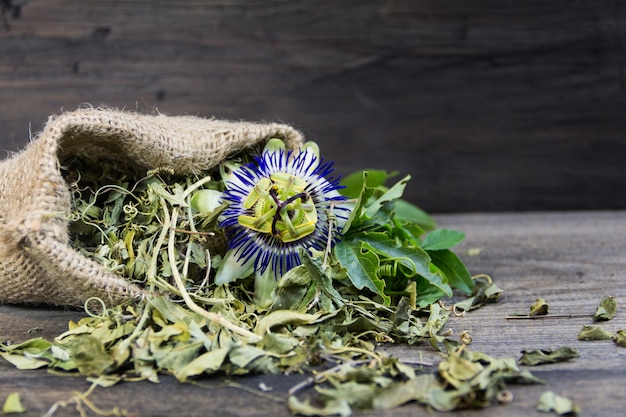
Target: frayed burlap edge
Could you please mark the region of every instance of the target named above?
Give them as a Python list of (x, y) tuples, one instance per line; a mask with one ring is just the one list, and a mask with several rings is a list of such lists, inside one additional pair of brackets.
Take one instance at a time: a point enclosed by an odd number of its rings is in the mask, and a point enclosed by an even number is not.
[(88, 156), (91, 160), (108, 159), (122, 159), (142, 169), (165, 168), (184, 175), (204, 171), (216, 166), (229, 156), (248, 147), (263, 143), (272, 137), (282, 138), (290, 149), (298, 148), (303, 142), (302, 134), (285, 124), (228, 121), (186, 116), (144, 115), (106, 109), (83, 109), (51, 117), (41, 133), (23, 151), (0, 163), (0, 303), (39, 303), (81, 306), (89, 297), (99, 297), (109, 304), (114, 305), (134, 297), (143, 297), (143, 290), (106, 270), (99, 264), (79, 254), (68, 245), (68, 226), (71, 207), (70, 192), (60, 172), (59, 162), (75, 156)]

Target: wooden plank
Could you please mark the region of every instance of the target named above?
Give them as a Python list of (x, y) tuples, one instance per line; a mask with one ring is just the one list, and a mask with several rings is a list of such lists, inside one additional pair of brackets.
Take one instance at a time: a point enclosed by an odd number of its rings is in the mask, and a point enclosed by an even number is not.
[(625, 125), (624, 48), (626, 3), (606, 0), (587, 2), (522, 0), (505, 5), (494, 1), (467, 2), (461, 0), (415, 1), (348, 1), (325, 5), (309, 0), (254, 3), (242, 0), (210, 1), (148, 1), (8, 0), (0, 33), (0, 130), (3, 149), (13, 151), (24, 146), (31, 130), (36, 134), (49, 115), (84, 104), (105, 105), (146, 112), (159, 111), (169, 114), (195, 114), (233, 119), (276, 120), (292, 123), (321, 144), (327, 158), (336, 160), (338, 171), (343, 174), (369, 166), (412, 174), (417, 185), (407, 191), (408, 198), (432, 212), (486, 211), (505, 210), (626, 208), (626, 194), (614, 192), (621, 188), (626, 144), (623, 137)]
[[(626, 299), (626, 289), (623, 285), (626, 257), (623, 253), (626, 233), (626, 211), (583, 212), (441, 215), (436, 217), (440, 226), (464, 231), (468, 238), (456, 249), (474, 274), (488, 273), (504, 291), (500, 302), (451, 320), (449, 326), (455, 336), (468, 329), (474, 339), (469, 348), (497, 357), (519, 358), (521, 350), (567, 346), (577, 349), (581, 357), (573, 361), (532, 368), (532, 372), (548, 384), (539, 386), (510, 386), (515, 399), (508, 406), (499, 405), (480, 411), (462, 411), (452, 414), (459, 417), (484, 416), (544, 416), (534, 409), (541, 393), (548, 390), (571, 398), (581, 405), (585, 416), (621, 416), (626, 393), (621, 387), (626, 376), (624, 350), (611, 341), (582, 342), (575, 339), (583, 324), (591, 324), (591, 317), (602, 296), (614, 295), (620, 303)], [(206, 378), (198, 382), (205, 387), (177, 383), (173, 378), (163, 377), (161, 383), (128, 383), (106, 389), (97, 389), (90, 398), (101, 408), (121, 407), (136, 415), (148, 416), (167, 415), (194, 416), (217, 415), (261, 416), (269, 415), (289, 416), (284, 401), (289, 388), (303, 380), (307, 375)], [(18, 371), (0, 360), (0, 402), (10, 392), (19, 391), (28, 409), (27, 416), (40, 415), (57, 401), (70, 399), (73, 391), (85, 391), (90, 385), (82, 379), (50, 375), (42, 371)], [(28, 330), (39, 327), (41, 336), (52, 337), (64, 329), (68, 320), (79, 318), (80, 312), (9, 306), (0, 306), (0, 339), (10, 339), (18, 342), (33, 336)], [(508, 315), (518, 312), (525, 313), (538, 296), (546, 298), (550, 306), (550, 315), (573, 314), (578, 316), (567, 319), (506, 320)], [(387, 352), (404, 359), (436, 361), (437, 355), (426, 343), (415, 346), (383, 346)], [(411, 404), (384, 415), (391, 417), (406, 417), (426, 413), (420, 405)], [(621, 305), (616, 318), (602, 326), (610, 331), (626, 328), (626, 316)], [(70, 406), (57, 415), (79, 415)], [(274, 389), (262, 394), (258, 388), (261, 382)], [(469, 249), (480, 254), (470, 256)]]

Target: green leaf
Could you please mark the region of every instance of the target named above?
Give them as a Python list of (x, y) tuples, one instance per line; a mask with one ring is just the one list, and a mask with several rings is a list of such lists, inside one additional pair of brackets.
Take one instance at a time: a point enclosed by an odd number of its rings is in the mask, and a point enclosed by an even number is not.
[(358, 195), (355, 197), (357, 200), (352, 210), (348, 219), (344, 225), (342, 231), (344, 235), (349, 231), (351, 227), (356, 227), (363, 223), (364, 219), (363, 216), (363, 212), (365, 205), (369, 199), (373, 194), (373, 189), (366, 186), (367, 171), (362, 172), (363, 180), (362, 187)]
[(445, 275), (450, 285), (468, 294), (471, 294), (474, 288), (474, 281), (466, 267), (456, 254), (447, 249), (439, 250), (427, 251), (432, 261)]
[(376, 199), (373, 203), (369, 204), (364, 215), (367, 218), (371, 219), (380, 209), (385, 203), (396, 200), (401, 197), (407, 184), (411, 177), (409, 174), (395, 184), (387, 191), (383, 195)]
[(429, 233), (425, 238), (421, 246), (425, 250), (439, 250), (448, 249), (458, 244), (465, 238), (465, 234), (458, 231), (447, 229), (436, 229)]
[(424, 279), (420, 279), (415, 282), (415, 305), (421, 308), (425, 308), (432, 304), (436, 302), (446, 295), (443, 290), (431, 284), (428, 280)]
[(341, 185), (346, 187), (340, 190), (341, 194), (348, 198), (358, 198), (364, 186), (370, 188), (376, 188), (384, 185), (388, 178), (395, 175), (397, 173), (389, 173), (385, 170), (367, 169), (369, 170), (358, 171), (348, 175), (341, 180)]
[(392, 258), (397, 260), (405, 267), (429, 281), (433, 285), (442, 290), (446, 295), (451, 296), (453, 292), (442, 274), (435, 270), (431, 269), (431, 258), (425, 251), (417, 247), (409, 246), (405, 243), (399, 244), (382, 233), (366, 233), (360, 235), (363, 243), (368, 245), (378, 252), (379, 257)]
[(432, 230), (436, 228), (436, 222), (427, 212), (407, 201), (402, 199), (395, 200), (395, 217), (400, 220), (407, 221), (415, 224), (421, 227), (425, 230)]
[(340, 263), (346, 270), (349, 278), (354, 286), (358, 289), (367, 288), (382, 297), (386, 305), (390, 304), (390, 297), (384, 294), (385, 282), (378, 277), (377, 272), (380, 265), (380, 259), (373, 251), (363, 249), (363, 243), (352, 240), (344, 240), (335, 245), (335, 254)]

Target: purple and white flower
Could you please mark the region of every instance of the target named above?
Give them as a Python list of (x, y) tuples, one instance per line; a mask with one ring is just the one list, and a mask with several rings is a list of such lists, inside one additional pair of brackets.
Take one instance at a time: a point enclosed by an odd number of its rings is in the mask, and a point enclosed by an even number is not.
[(272, 275), (276, 279), (301, 263), (300, 252), (301, 248), (322, 251), (333, 246), (340, 236), (341, 229), (347, 220), (351, 210), (344, 197), (339, 194), (339, 178), (330, 176), (333, 172), (332, 163), (320, 159), (317, 145), (308, 141), (301, 151), (288, 151), (281, 140), (271, 139), (261, 155), (248, 165), (235, 167), (225, 178), (226, 188), (221, 199), (229, 204), (220, 217), (220, 226), (226, 230), (229, 249), (216, 275), (216, 284), (223, 284), (248, 276), (255, 271), (257, 275)]

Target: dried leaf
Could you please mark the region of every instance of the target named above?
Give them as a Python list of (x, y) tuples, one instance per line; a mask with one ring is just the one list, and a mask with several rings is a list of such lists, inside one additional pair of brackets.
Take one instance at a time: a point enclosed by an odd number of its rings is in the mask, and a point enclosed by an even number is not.
[(115, 364), (115, 360), (106, 352), (101, 341), (92, 336), (84, 335), (79, 335), (69, 341), (67, 345), (67, 349), (78, 370), (82, 375), (97, 376), (104, 374)]
[(38, 369), (47, 366), (48, 362), (44, 360), (40, 360), (29, 356), (22, 356), (26, 354), (22, 352), (18, 352), (14, 354), (0, 353), (2, 357), (18, 369), (23, 370), (27, 370)]
[(12, 364), (18, 369), (27, 370), (37, 369), (48, 365), (48, 361), (46, 359), (46, 355), (49, 351), (51, 344), (50, 342), (42, 338), (34, 338), (19, 344), (6, 346), (4, 344), (2, 347), (5, 352), (0, 352), (0, 356)]
[(255, 333), (262, 336), (268, 332), (274, 327), (290, 324), (295, 325), (310, 324), (322, 316), (323, 312), (319, 312), (314, 314), (300, 313), (288, 310), (278, 310), (270, 313), (258, 320), (255, 330)]
[(578, 336), (578, 340), (584, 341), (588, 341), (611, 340), (614, 336), (609, 332), (596, 325), (584, 325)]
[(614, 342), (619, 346), (624, 347), (626, 347), (626, 330), (618, 330), (616, 334), (613, 338)]
[(545, 299), (541, 298), (537, 298), (537, 299), (533, 305), (531, 305), (529, 315), (532, 316), (538, 316), (547, 315), (549, 312), (549, 307)]
[(537, 405), (537, 410), (543, 412), (553, 412), (559, 415), (578, 415), (581, 411), (580, 407), (571, 400), (567, 398), (558, 395), (551, 391), (547, 391), (542, 394)]
[(390, 410), (412, 401), (416, 401), (424, 403), (428, 401), (426, 396), (436, 388), (441, 387), (434, 374), (421, 374), (404, 382), (393, 384), (377, 393), (373, 400), (372, 407), (376, 410)]
[(17, 414), (26, 412), (26, 408), (23, 405), (21, 401), (19, 392), (11, 392), (7, 397), (3, 405), (2, 410), (3, 414)]
[(290, 270), (278, 281), (272, 308), (274, 310), (292, 310), (304, 312), (315, 295), (315, 288), (311, 292), (311, 278), (307, 269), (303, 264)]
[(480, 363), (471, 361), (453, 353), (449, 356), (447, 360), (440, 362), (439, 367), (439, 371), (442, 377), (453, 387), (458, 388), (466, 381), (471, 379), (481, 372), (484, 368)]
[(554, 349), (538, 349), (529, 351), (523, 350), (521, 359), (519, 361), (520, 364), (528, 366), (533, 366), (545, 364), (561, 362), (580, 357), (579, 356), (578, 352), (574, 349), (567, 347), (561, 347)]
[(347, 401), (341, 400), (330, 401), (326, 403), (321, 407), (311, 405), (310, 401), (301, 401), (293, 395), (288, 398), (288, 406), (290, 411), (295, 414), (307, 416), (323, 416), (338, 415), (342, 417), (348, 417), (352, 415), (352, 410)]
[(463, 301), (459, 302), (454, 305), (454, 308), (457, 312), (468, 311), (478, 308), (488, 303), (496, 302), (501, 294), (502, 290), (494, 284), (490, 276), (483, 274), (472, 277), (474, 285), (472, 296)]
[(607, 321), (612, 319), (615, 317), (617, 308), (617, 302), (615, 298), (611, 296), (603, 298), (600, 303), (593, 317), (594, 321)]
[(219, 370), (222, 366), (227, 356), (231, 349), (229, 348), (219, 348), (205, 353), (198, 356), (184, 366), (174, 369), (174, 374), (179, 381), (184, 382), (190, 377), (200, 375), (204, 373), (210, 374)]

